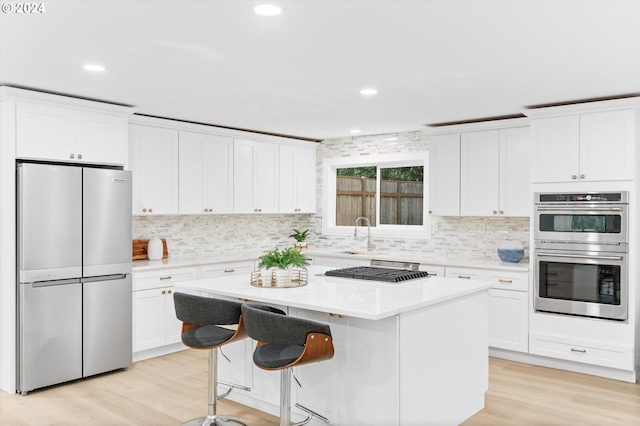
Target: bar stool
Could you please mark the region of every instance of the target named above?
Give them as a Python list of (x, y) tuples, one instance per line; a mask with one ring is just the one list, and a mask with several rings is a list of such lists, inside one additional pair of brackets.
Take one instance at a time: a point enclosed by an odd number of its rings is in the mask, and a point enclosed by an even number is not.
[(329, 326), (318, 322), (288, 316), (281, 310), (268, 306), (245, 303), (242, 307), (242, 313), (247, 333), (250, 337), (258, 342), (253, 355), (254, 364), (263, 370), (281, 370), (280, 411), (280, 426), (296, 426), (303, 425), (309, 422), (312, 416), (319, 418), (328, 423), (328, 419), (298, 404), (295, 405), (308, 413), (308, 417), (301, 422), (290, 424), (291, 377), (291, 367), (331, 359), (335, 353)]
[[(242, 420), (232, 417), (217, 415), (217, 400), (225, 397), (236, 387), (250, 392), (250, 388), (220, 381), (217, 380), (217, 363), (218, 347), (247, 337), (241, 311), (242, 303), (199, 296), (179, 292), (174, 294), (174, 301), (176, 316), (179, 320), (183, 321), (181, 339), (186, 346), (196, 349), (209, 349), (208, 380), (208, 416), (194, 419), (183, 424), (187, 426), (227, 425), (234, 424), (246, 425)], [(221, 395), (217, 395), (217, 382), (230, 387), (228, 391)], [(219, 325), (237, 325), (235, 330), (222, 327)]]

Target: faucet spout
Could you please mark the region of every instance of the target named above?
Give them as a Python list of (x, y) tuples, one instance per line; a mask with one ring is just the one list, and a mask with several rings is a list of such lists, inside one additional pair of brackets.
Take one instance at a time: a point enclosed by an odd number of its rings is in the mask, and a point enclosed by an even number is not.
[(358, 226), (361, 220), (364, 220), (367, 226), (367, 251), (371, 251), (371, 229), (370, 220), (366, 217), (362, 216), (357, 218), (355, 222), (354, 233), (354, 239), (357, 239), (358, 233), (357, 235), (358, 227)]

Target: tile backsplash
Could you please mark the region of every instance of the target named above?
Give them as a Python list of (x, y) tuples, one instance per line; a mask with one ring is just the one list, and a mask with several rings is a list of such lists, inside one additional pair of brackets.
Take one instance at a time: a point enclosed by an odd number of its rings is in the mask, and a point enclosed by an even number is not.
[[(133, 239), (145, 239), (154, 236), (167, 238), (169, 254), (176, 257), (227, 254), (258, 253), (277, 246), (282, 247), (293, 245), (294, 240), (289, 237), (293, 229), (310, 229), (309, 243), (312, 248), (323, 250), (364, 250), (366, 246), (366, 232), (355, 242), (353, 236), (334, 236), (322, 235), (322, 163), (324, 158), (429, 150), (428, 137), (424, 132), (412, 132), (325, 140), (317, 147), (317, 214), (291, 215), (212, 215), (190, 216), (137, 216), (133, 218)], [(529, 218), (457, 217), (431, 217), (431, 239), (397, 238), (372, 238), (377, 251), (390, 251), (439, 259), (497, 260), (497, 246), (505, 240), (518, 240), (524, 245), (526, 257), (529, 251)]]

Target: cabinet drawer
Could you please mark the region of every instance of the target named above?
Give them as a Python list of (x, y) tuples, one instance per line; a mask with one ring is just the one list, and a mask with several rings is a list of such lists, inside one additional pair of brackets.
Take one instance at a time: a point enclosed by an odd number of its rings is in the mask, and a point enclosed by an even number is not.
[(634, 369), (634, 356), (632, 347), (614, 345), (598, 342), (579, 340), (558, 336), (530, 333), (530, 353), (545, 356), (583, 363), (615, 368), (630, 371)]
[(254, 270), (254, 261), (239, 261), (237, 262), (229, 262), (225, 263), (204, 265), (200, 267), (199, 278), (201, 279), (224, 276), (235, 274), (250, 273)]
[(443, 266), (439, 266), (424, 264), (420, 264), (419, 266), (419, 270), (422, 271), (427, 271), (430, 276), (441, 277), (445, 277), (445, 267)]
[(198, 277), (198, 269), (194, 267), (187, 267), (185, 268), (169, 268), (157, 270), (136, 272), (133, 273), (133, 290), (142, 290), (155, 288), (172, 286), (177, 282), (192, 280), (196, 280)]
[(447, 267), (445, 270), (445, 277), (450, 278), (463, 279), (486, 280), (485, 274), (487, 273), (483, 270), (467, 268), (451, 268)]
[(488, 271), (486, 278), (487, 280), (492, 282), (491, 288), (501, 289), (523, 291), (528, 291), (528, 273), (519, 273), (496, 271)]

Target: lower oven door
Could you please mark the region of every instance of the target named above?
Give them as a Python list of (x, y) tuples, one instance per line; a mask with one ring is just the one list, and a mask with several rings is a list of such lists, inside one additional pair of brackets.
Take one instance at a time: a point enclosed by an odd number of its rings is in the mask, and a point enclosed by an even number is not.
[(534, 310), (540, 311), (626, 321), (628, 313), (628, 252), (603, 251), (602, 249), (619, 250), (619, 246), (607, 247), (589, 245), (588, 251), (544, 248), (535, 249)]

